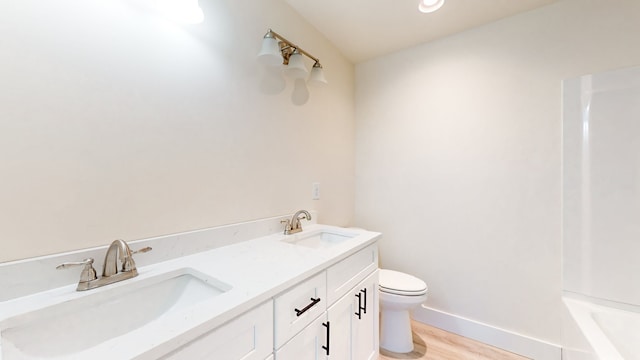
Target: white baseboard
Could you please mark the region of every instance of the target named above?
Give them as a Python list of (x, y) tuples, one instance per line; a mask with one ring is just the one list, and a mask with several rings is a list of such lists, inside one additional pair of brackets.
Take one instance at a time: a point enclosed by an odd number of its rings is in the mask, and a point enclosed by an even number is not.
[(413, 313), (414, 320), (478, 341), (517, 354), (536, 360), (562, 360), (562, 350), (561, 346), (519, 334), (455, 315), (423, 306), (416, 309)]

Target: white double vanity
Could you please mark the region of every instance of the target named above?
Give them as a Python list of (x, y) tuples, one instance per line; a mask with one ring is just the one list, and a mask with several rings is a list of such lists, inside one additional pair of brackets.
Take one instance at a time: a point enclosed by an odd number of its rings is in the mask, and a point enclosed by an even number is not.
[[(154, 250), (146, 254), (135, 254), (139, 276), (88, 291), (75, 291), (81, 268), (55, 271), (56, 264), (95, 257), (97, 270), (105, 248), (94, 249), (9, 263), (0, 264), (0, 281), (3, 285), (0, 306), (0, 360), (25, 359), (182, 359), (260, 360), (349, 359), (365, 360), (378, 358), (378, 260), (377, 243), (380, 233), (314, 224), (303, 224), (304, 231), (291, 235), (284, 235), (281, 230), (281, 217), (129, 243), (132, 251), (149, 245)], [(69, 279), (76, 277), (76, 283), (70, 284)]]

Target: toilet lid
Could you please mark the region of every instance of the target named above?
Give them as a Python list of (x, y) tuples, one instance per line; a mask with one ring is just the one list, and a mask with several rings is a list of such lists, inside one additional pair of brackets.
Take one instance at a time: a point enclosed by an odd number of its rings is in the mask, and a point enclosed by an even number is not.
[(405, 295), (419, 295), (427, 292), (427, 286), (425, 282), (411, 275), (396, 271), (384, 269), (380, 269), (379, 276), (379, 286), (381, 291)]

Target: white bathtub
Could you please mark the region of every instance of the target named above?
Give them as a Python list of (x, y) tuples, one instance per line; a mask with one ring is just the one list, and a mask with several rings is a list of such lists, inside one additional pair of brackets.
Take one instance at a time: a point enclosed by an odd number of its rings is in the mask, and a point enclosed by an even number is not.
[(584, 359), (617, 360), (640, 360), (640, 312), (638, 307), (599, 300), (570, 296), (565, 295), (563, 300), (570, 315), (565, 320), (564, 337), (567, 344), (563, 358), (580, 360)]

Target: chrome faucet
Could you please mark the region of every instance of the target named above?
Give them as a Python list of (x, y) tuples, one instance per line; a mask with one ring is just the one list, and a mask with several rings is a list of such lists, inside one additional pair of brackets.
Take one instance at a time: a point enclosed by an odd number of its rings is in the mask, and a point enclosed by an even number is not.
[(102, 277), (108, 276), (107, 277), (115, 275), (118, 273), (118, 255), (119, 253), (122, 264), (121, 272), (125, 272), (136, 273), (132, 277), (137, 276), (137, 270), (133, 259), (131, 250), (127, 243), (124, 240), (118, 239), (112, 242), (107, 251), (104, 262)]
[(311, 220), (312, 218), (309, 212), (305, 210), (299, 210), (293, 215), (291, 220), (287, 219), (280, 222), (285, 224), (285, 228), (284, 233), (286, 235), (294, 234), (303, 231), (302, 226), (300, 220), (302, 219)]
[[(104, 262), (102, 275), (99, 279), (93, 266), (94, 258), (88, 258), (80, 262), (74, 262), (64, 263), (56, 267), (56, 269), (64, 269), (77, 266), (84, 266), (77, 287), (77, 291), (82, 291), (96, 288), (124, 280), (132, 278), (138, 275), (137, 269), (132, 255), (138, 253), (143, 253), (152, 250), (151, 246), (132, 252), (127, 243), (123, 240), (118, 239), (112, 242), (107, 251)], [(118, 268), (118, 258), (122, 264), (120, 271)]]

